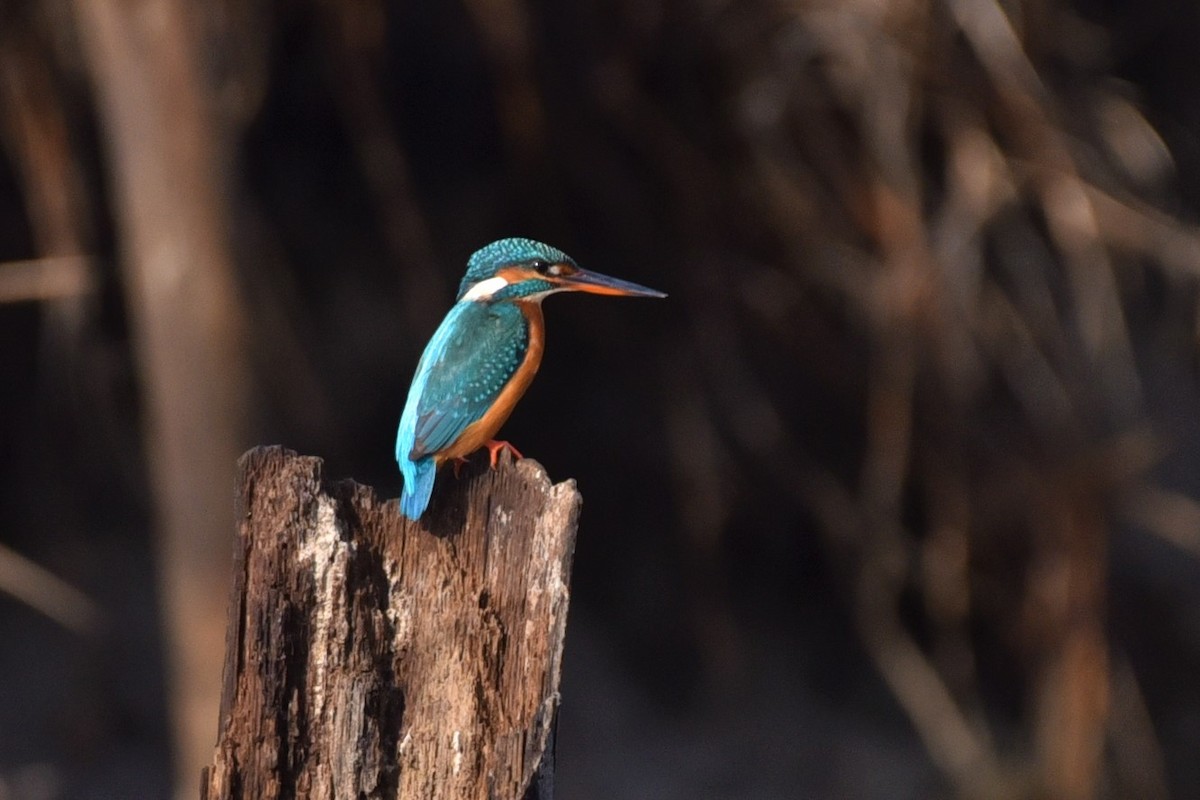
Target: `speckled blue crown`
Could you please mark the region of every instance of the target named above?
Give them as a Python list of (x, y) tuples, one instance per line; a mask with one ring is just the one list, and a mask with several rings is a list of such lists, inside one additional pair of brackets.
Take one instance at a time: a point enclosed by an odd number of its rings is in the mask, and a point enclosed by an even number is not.
[(460, 285), (458, 298), (462, 298), (473, 284), (493, 276), (503, 267), (538, 260), (554, 263), (566, 263), (575, 265), (574, 261), (562, 251), (540, 242), (524, 238), (506, 238), (491, 243), (475, 252), (469, 259), (466, 273)]

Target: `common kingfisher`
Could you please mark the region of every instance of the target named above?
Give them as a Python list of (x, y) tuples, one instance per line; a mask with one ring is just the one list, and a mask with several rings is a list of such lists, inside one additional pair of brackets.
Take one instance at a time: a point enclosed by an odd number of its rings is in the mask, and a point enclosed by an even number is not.
[(419, 360), (399, 425), (395, 454), (405, 483), (399, 503), (403, 514), (413, 520), (419, 519), (429, 504), (437, 469), (446, 461), (460, 462), (475, 450), (488, 446), (493, 468), (500, 448), (515, 450), (510, 444), (493, 440), (538, 371), (544, 348), (544, 321), (540, 302), (551, 293), (577, 291), (616, 296), (666, 297), (664, 293), (636, 284), (584, 270), (562, 251), (531, 239), (509, 238), (493, 242), (471, 255), (454, 304), (436, 331)]

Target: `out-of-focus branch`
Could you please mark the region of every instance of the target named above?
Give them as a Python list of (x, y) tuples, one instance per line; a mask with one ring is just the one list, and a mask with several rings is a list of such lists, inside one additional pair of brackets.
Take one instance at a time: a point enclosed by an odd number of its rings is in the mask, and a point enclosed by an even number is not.
[(1047, 485), (1045, 496), (1035, 516), (1036, 535), (1045, 539), (1032, 566), (1027, 597), (1027, 620), (1039, 667), (1036, 673), (1036, 730), (1040, 786), (1047, 796), (1072, 800), (1089, 800), (1096, 797), (1102, 781), (1104, 739), (1108, 726), (1111, 680), (1104, 623), (1106, 611), (1107, 530), (1097, 497), (1090, 495), (1097, 485), (1075, 487), (1069, 484)]
[(91, 236), (87, 193), (73, 149), (62, 94), (55, 78), (43, 33), (32, 20), (14, 13), (0, 32), (0, 107), (4, 111), (0, 128), (7, 148), (13, 155), (22, 180), (27, 212), (40, 255), (65, 256), (86, 252)]
[(96, 634), (96, 624), (101, 621), (100, 611), (93, 601), (84, 593), (39, 565), (4, 545), (0, 545), (0, 589), (69, 629), (80, 634)]
[(330, 80), (347, 137), (351, 141), (362, 177), (371, 195), (381, 232), (392, 257), (403, 266), (401, 304), (405, 317), (416, 331), (436, 326), (436, 312), (443, 289), (440, 274), (435, 263), (433, 242), (412, 182), (409, 159), (387, 106), (396, 100), (387, 97), (372, 66), (372, 56), (381, 56), (381, 21), (387, 12), (377, 0), (362, 2), (335, 2), (322, 4), (325, 39), (328, 51)]
[(941, 675), (905, 629), (897, 613), (899, 594), (894, 577), (886, 575), (874, 561), (863, 568), (856, 589), (857, 618), (860, 635), (883, 679), (907, 714), (933, 762), (951, 781), (962, 797), (976, 796), (1014, 778), (1001, 772), (985, 730), (971, 722), (954, 698)]
[(1140, 257), (1151, 258), (1176, 277), (1194, 280), (1200, 277), (1200, 229), (1176, 219), (1143, 203), (1130, 199), (1120, 199), (1096, 186), (1087, 186), (1087, 192), (1102, 234), (1113, 249)]
[(1146, 486), (1129, 493), (1123, 507), (1124, 514), (1132, 521), (1151, 533), (1171, 543), (1193, 557), (1200, 559), (1200, 502), (1184, 494), (1156, 487)]
[(53, 256), (42, 258), (0, 263), (0, 303), (53, 300), (68, 298), (77, 298), (91, 290), (90, 258), (81, 256)]
[(158, 554), (169, 649), (169, 680), (180, 794), (194, 795), (196, 773), (209, 758), (214, 739), (213, 709), (219, 705), (231, 514), (228, 499), (247, 415), (248, 372), (243, 344), (246, 314), (232, 267), (227, 231), (228, 157), (218, 146), (230, 138), (214, 124), (209, 88), (202, 77), (196, 19), (205, 9), (175, 0), (79, 0), (73, 6), (97, 100), (110, 163), (127, 306), (133, 323), (145, 412), (145, 432), (160, 527)]
[(535, 78), (533, 59), (537, 47), (532, 34), (528, 6), (521, 0), (469, 0), (464, 5), (473, 18), (476, 31), (491, 63), (496, 89), (496, 104), (505, 138), (517, 167), (524, 167), (539, 154), (546, 137), (545, 125), (546, 115)]
[[(0, 281), (0, 300), (36, 299), (44, 302), (47, 340), (59, 345), (58, 352), (78, 356), (85, 295), (93, 284), (92, 264), (79, 254), (90, 252), (94, 244), (91, 214), (91, 202), (69, 120), (68, 98), (49, 46), (47, 28), (66, 21), (69, 11), (24, 4), (9, 13), (0, 28), (0, 133), (16, 165), (38, 258), (7, 267)], [(69, 357), (59, 363), (73, 363)]]

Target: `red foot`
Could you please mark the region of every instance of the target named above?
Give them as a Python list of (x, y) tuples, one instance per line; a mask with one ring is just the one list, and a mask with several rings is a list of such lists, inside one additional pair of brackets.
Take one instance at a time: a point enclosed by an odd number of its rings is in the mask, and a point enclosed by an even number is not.
[(490, 456), (490, 465), (493, 469), (496, 467), (500, 451), (507, 449), (515, 459), (523, 459), (523, 455), (510, 443), (506, 441), (490, 440), (484, 446), (488, 449)]
[(454, 477), (458, 480), (462, 468), (465, 464), (469, 463), (469, 459), (462, 457), (456, 457), (452, 459), (452, 466)]

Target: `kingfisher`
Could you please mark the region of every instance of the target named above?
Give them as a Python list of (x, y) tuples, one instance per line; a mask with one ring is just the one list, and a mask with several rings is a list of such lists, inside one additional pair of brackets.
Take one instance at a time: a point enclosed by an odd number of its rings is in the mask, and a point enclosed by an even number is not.
[(400, 502), (402, 514), (417, 521), (428, 507), (438, 467), (449, 461), (459, 463), (476, 450), (487, 447), (493, 469), (501, 449), (508, 449), (519, 458), (520, 454), (510, 444), (493, 439), (530, 384), (540, 365), (544, 349), (544, 320), (540, 302), (556, 292), (580, 291), (613, 296), (666, 297), (664, 293), (627, 281), (584, 270), (568, 255), (546, 244), (523, 238), (508, 238), (493, 242), (472, 254), (454, 304), (433, 335), (419, 360), (399, 425), (395, 453), (404, 481)]

